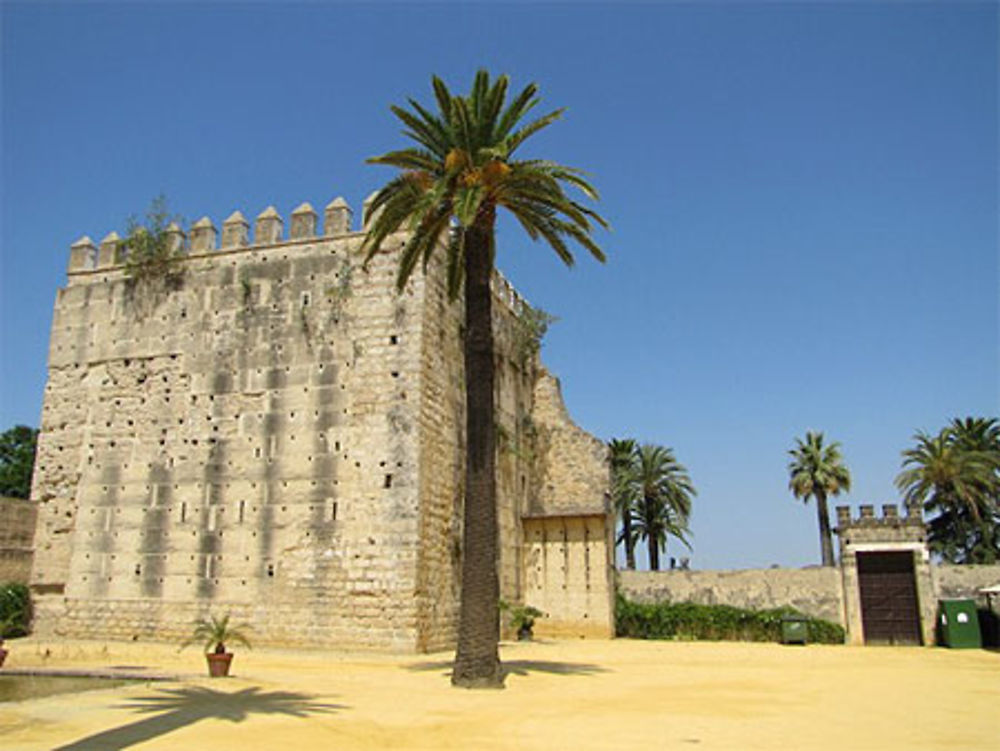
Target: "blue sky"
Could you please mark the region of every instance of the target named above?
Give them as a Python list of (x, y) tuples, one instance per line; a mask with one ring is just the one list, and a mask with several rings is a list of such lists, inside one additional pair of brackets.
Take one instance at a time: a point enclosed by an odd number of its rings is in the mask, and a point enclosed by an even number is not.
[(579, 424), (603, 439), (627, 436), (672, 446), (700, 490), (693, 519), (693, 566), (707, 568), (811, 564), (820, 558), (814, 508), (793, 500), (787, 489), (786, 452), (808, 428), (840, 441), (855, 482), (850, 504), (893, 502), (900, 455), (917, 429), (936, 431), (952, 417), (1000, 413), (998, 229), (998, 4), (991, 2), (922, 3), (350, 4), (4, 3), (2, 12), (2, 169), (0, 181), (0, 426), (39, 423), (50, 313), (72, 242), (85, 233), (98, 240), (162, 192), (189, 222), (207, 214), (218, 224), (236, 208), (250, 217), (272, 203), (286, 216), (303, 200), (318, 206), (341, 194), (355, 207), (391, 173), (362, 161), (403, 143), (388, 107), (410, 96), (429, 101), (432, 72), (464, 92), (478, 66), (510, 74), (515, 87), (536, 80), (546, 106), (570, 108), (564, 120), (538, 136), (525, 152), (585, 168), (603, 193), (600, 208), (614, 228), (599, 238), (610, 258), (604, 267), (581, 255), (577, 267), (566, 271), (547, 248), (530, 243), (510, 222), (500, 224), (498, 266), (531, 301), (558, 316), (543, 351)]

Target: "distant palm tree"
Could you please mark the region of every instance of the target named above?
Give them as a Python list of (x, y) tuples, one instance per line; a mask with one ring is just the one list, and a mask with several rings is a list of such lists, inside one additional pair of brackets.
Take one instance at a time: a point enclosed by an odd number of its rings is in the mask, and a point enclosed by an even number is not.
[(437, 76), (432, 81), (438, 111), (433, 113), (411, 98), (410, 109), (391, 107), (414, 146), (369, 159), (369, 163), (396, 167), (402, 172), (387, 183), (366, 208), (365, 222), (371, 227), (362, 247), (369, 260), (382, 249), (382, 243), (401, 230), (409, 233), (400, 254), (396, 286), (401, 290), (419, 263), (425, 268), (434, 254), (444, 253), (449, 293), (453, 300), (464, 287), (464, 358), (466, 393), (466, 465), (460, 608), (457, 649), (451, 683), (458, 686), (502, 686), (503, 680), (498, 651), (499, 634), (497, 554), (498, 535), (495, 479), (494, 354), (491, 282), (494, 270), (496, 217), (499, 208), (509, 211), (532, 240), (543, 239), (568, 266), (575, 260), (567, 244), (574, 241), (602, 262), (606, 257), (590, 236), (595, 225), (607, 226), (599, 214), (569, 198), (564, 189), (571, 185), (593, 200), (598, 194), (578, 170), (548, 160), (514, 158), (523, 141), (562, 117), (561, 109), (524, 123), (524, 118), (538, 103), (536, 84), (529, 84), (505, 107), (509, 79), (502, 75), (492, 82), (486, 70), (477, 72), (469, 96), (454, 96)]
[(670, 448), (651, 444), (644, 444), (637, 450), (635, 462), (636, 481), (639, 494), (638, 502), (633, 511), (632, 532), (635, 540), (641, 539), (647, 542), (651, 570), (658, 571), (660, 550), (665, 550), (668, 536), (673, 536), (687, 544), (688, 523), (692, 507), (692, 500), (696, 492), (685, 467), (678, 462)]
[(788, 466), (790, 476), (789, 487), (795, 497), (807, 502), (810, 497), (815, 498), (819, 526), (823, 566), (834, 566), (834, 558), (827, 503), (827, 498), (850, 490), (851, 477), (840, 453), (840, 444), (836, 442), (823, 446), (824, 434), (807, 431), (804, 441), (796, 438), (796, 447), (788, 452), (792, 458)]
[(903, 471), (896, 477), (896, 483), (908, 504), (920, 504), (931, 517), (928, 522), (930, 548), (952, 563), (994, 563), (1000, 558), (1000, 427), (995, 419), (967, 418), (954, 420), (935, 437), (920, 431), (915, 436), (916, 446), (903, 452)]
[(635, 570), (635, 539), (632, 529), (632, 518), (638, 496), (636, 462), (638, 446), (634, 439), (612, 439), (608, 444), (611, 468), (611, 491), (614, 508), (622, 523), (622, 530), (616, 541), (624, 544), (627, 570)]

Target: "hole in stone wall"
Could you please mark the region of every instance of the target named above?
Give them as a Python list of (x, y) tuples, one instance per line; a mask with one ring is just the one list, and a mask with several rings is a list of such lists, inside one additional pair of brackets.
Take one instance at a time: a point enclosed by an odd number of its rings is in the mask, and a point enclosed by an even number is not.
[(275, 568), (273, 563), (268, 563), (266, 569), (266, 574), (269, 578), (273, 578), (275, 574)]
[(389, 341), (390, 345), (395, 345), (398, 343), (398, 339), (397, 335), (392, 335), (389, 337)]
[(392, 474), (386, 474), (384, 480), (384, 488), (391, 488), (392, 484)]

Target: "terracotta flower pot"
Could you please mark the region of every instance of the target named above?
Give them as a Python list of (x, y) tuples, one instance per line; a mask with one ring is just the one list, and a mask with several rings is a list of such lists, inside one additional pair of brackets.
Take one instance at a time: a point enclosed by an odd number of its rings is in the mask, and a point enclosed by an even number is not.
[(226, 652), (224, 653), (207, 653), (206, 656), (210, 677), (224, 677), (228, 676), (230, 667), (233, 657), (233, 653)]

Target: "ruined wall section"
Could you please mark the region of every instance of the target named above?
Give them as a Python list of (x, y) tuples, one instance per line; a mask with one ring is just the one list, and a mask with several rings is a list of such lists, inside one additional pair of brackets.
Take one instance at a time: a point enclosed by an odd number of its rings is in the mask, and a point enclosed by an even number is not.
[(532, 427), (536, 434), (537, 448), (533, 474), (535, 483), (527, 512), (535, 516), (582, 512), (590, 514), (608, 512), (608, 493), (610, 474), (606, 445), (574, 423), (564, 404), (558, 379), (543, 370), (534, 384), (534, 410), (532, 414)]
[(546, 617), (538, 622), (538, 633), (556, 636), (589, 636), (608, 637), (613, 635), (613, 581), (614, 521), (611, 515), (608, 495), (610, 472), (605, 444), (572, 422), (563, 401), (558, 380), (543, 370), (535, 380), (531, 421), (534, 444), (530, 493), (523, 520), (524, 538), (523, 588), (525, 601), (546, 613)]
[(292, 239), (282, 241), (280, 219), (272, 209), (258, 216), (254, 244), (250, 246), (248, 224), (237, 212), (223, 224), (223, 249), (215, 250), (215, 230), (208, 219), (195, 223), (180, 282), (148, 289), (125, 278), (111, 237), (98, 250), (88, 241), (74, 245), (69, 282), (57, 298), (35, 485), (40, 506), (33, 585), (39, 602), (39, 630), (80, 637), (174, 639), (186, 634), (194, 616), (227, 611), (250, 624), (255, 642), (413, 649), (417, 639), (415, 592), (418, 537), (416, 426), (421, 334), (420, 281), (401, 296), (392, 295), (394, 260), (380, 257), (364, 272), (356, 252), (362, 237), (341, 220), (346, 209), (333, 203), (327, 210), (327, 236), (315, 237), (315, 212), (304, 206), (292, 214)]

